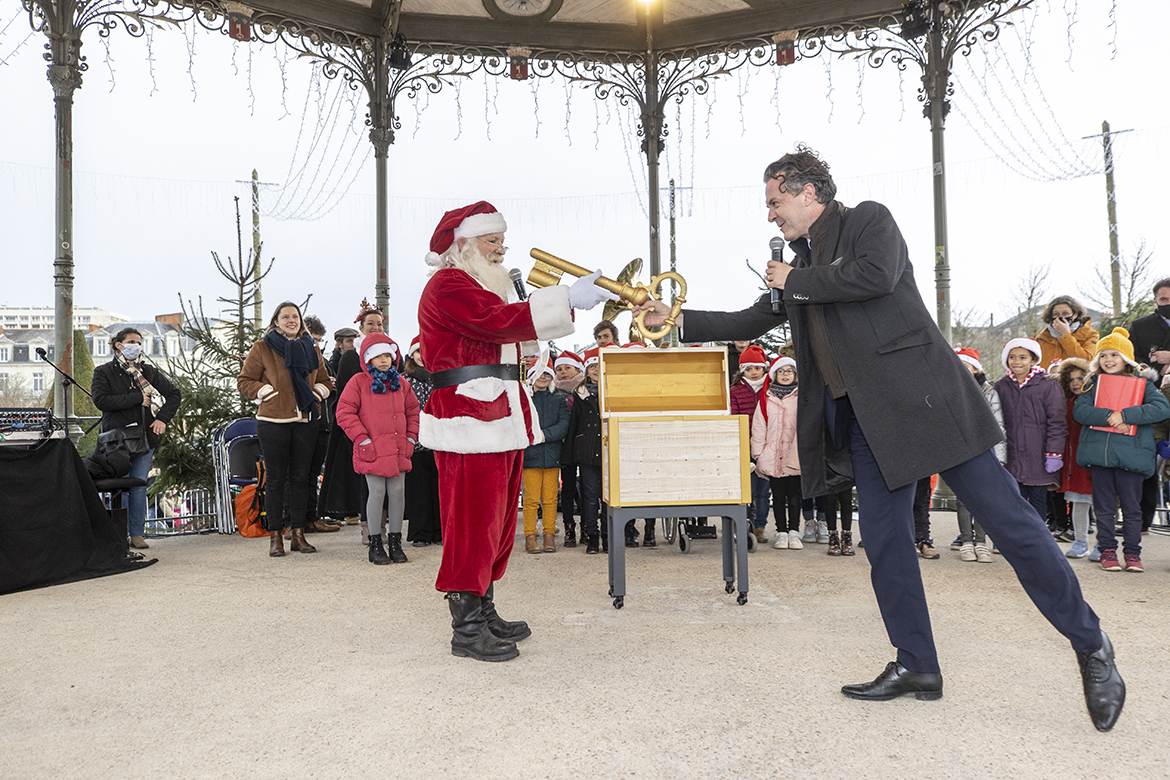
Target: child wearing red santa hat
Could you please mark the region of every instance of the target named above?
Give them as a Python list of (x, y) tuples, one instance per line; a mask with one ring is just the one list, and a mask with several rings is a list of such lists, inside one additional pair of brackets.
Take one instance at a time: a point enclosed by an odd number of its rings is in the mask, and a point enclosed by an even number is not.
[[(577, 466), (562, 463), (561, 470), (560, 506), (564, 525), (563, 547), (575, 548), (577, 544), (575, 515), (579, 515), (581, 502), (578, 490)], [(553, 383), (556, 393), (564, 399), (570, 412), (573, 407), (576, 389), (584, 380), (584, 360), (574, 352), (565, 349), (556, 356), (554, 363), (555, 377)]]
[(370, 533), (369, 562), (379, 565), (408, 562), (401, 545), (405, 502), (405, 473), (411, 470), (411, 459), (419, 434), (419, 403), (410, 383), (403, 380), (396, 368), (399, 356), (398, 346), (384, 333), (371, 333), (363, 339), (360, 350), (364, 374), (355, 376), (346, 386), (338, 402), (337, 421), (353, 443), (353, 465), (356, 473), (364, 475), (369, 489), (367, 516), (372, 518), (380, 516), (384, 501), (388, 501), (388, 553), (383, 547), (381, 533)]
[[(765, 384), (768, 359), (763, 349), (753, 344), (746, 347), (739, 355), (739, 371), (733, 376), (730, 394), (730, 409), (732, 415), (748, 415), (750, 432), (759, 399), (759, 394)], [(765, 532), (769, 510), (769, 498), (770, 484), (767, 478), (762, 476), (753, 470), (751, 474), (751, 486), (753, 506), (753, 532), (761, 545), (766, 541)]]
[(604, 550), (608, 553), (608, 537), (601, 534), (606, 525), (601, 520), (602, 461), (601, 456), (601, 420), (599, 390), (600, 370), (598, 348), (591, 348), (584, 353), (585, 381), (577, 388), (562, 454), (562, 463), (575, 465), (579, 470), (581, 497), (582, 536), (588, 554), (595, 554), (601, 551), (601, 542), (605, 542)]
[[(556, 518), (562, 444), (568, 431), (570, 412), (564, 399), (551, 389), (555, 370), (552, 361), (534, 365), (529, 374), (533, 395), (533, 403), (537, 410), (544, 441), (530, 446), (525, 450), (523, 466), (523, 518), (526, 553), (555, 552)], [(541, 507), (540, 517), (543, 528), (543, 540), (537, 541), (537, 507)]]
[(798, 387), (795, 360), (784, 355), (775, 359), (769, 367), (767, 380), (760, 392), (757, 411), (753, 422), (751, 440), (751, 454), (756, 462), (757, 472), (770, 481), (777, 532), (774, 545), (775, 549), (803, 549), (800, 532), (801, 504), (800, 466), (797, 453), (797, 397)]

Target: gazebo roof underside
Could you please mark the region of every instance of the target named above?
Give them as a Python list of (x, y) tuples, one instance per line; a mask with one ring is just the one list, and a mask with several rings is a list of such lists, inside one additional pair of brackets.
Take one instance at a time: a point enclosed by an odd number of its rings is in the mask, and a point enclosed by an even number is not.
[[(403, 0), (399, 17), (399, 30), (410, 42), (490, 47), (521, 46), (541, 50), (635, 52), (646, 51), (645, 13), (639, 13), (639, 4), (652, 13), (655, 50), (672, 50), (715, 46), (787, 31), (841, 25), (898, 12), (904, 3), (894, 0), (654, 0), (649, 4), (633, 0)], [(394, 10), (391, 0), (253, 0), (245, 5), (264, 13), (305, 22), (315, 26), (376, 38), (381, 36)], [(509, 7), (526, 10), (530, 16), (516, 16), (502, 9)]]

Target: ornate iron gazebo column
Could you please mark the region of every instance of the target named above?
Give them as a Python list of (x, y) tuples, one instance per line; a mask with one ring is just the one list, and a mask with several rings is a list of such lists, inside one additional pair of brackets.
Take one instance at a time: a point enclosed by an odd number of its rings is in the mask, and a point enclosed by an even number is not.
[(646, 46), (644, 84), (645, 94), (641, 102), (640, 132), (643, 136), (642, 150), (646, 157), (647, 167), (650, 274), (653, 278), (661, 273), (660, 211), (659, 160), (664, 134), (664, 101), (659, 94), (659, 61), (654, 46), (653, 30), (656, 22), (661, 27), (663, 17), (662, 2), (643, 0), (637, 3), (638, 11), (646, 30)]
[[(130, 34), (138, 36), (144, 32), (143, 24), (167, 19), (162, 14), (144, 12), (142, 2), (134, 2), (115, 8), (109, 0), (21, 0), (33, 30), (44, 33), (48, 39), (43, 56), (48, 63), (47, 77), (54, 91), (55, 115), (55, 147), (54, 318), (54, 362), (64, 371), (73, 374), (73, 298), (74, 276), (72, 161), (72, 113), (74, 92), (82, 86), (82, 75), (88, 66), (80, 53), (82, 32), (89, 26), (97, 25), (101, 36), (106, 37), (120, 20)], [(62, 376), (54, 371), (53, 413), (57, 417), (64, 420), (72, 409), (72, 388), (64, 384)], [(68, 421), (69, 436), (74, 439), (80, 438), (81, 431), (74, 418)]]
[(918, 98), (924, 105), (923, 115), (931, 121), (932, 143), (932, 175), (934, 194), (935, 268), (937, 303), (937, 324), (944, 337), (951, 341), (950, 264), (947, 241), (944, 137), (945, 121), (953, 88), (950, 81), (952, 64), (957, 53), (966, 57), (977, 43), (996, 40), (1002, 25), (1011, 25), (1004, 17), (1030, 7), (1035, 0), (912, 0), (900, 15), (883, 17), (874, 27), (869, 20), (849, 28), (839, 27), (821, 28), (802, 32), (801, 49), (807, 55), (817, 55), (823, 50), (839, 54), (863, 57), (871, 67), (879, 67), (889, 60), (903, 70), (908, 62), (915, 62), (923, 73)]

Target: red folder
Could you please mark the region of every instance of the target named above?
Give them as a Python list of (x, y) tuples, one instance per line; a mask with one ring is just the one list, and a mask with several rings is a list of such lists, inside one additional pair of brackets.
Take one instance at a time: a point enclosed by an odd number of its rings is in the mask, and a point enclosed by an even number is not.
[[(1118, 411), (1135, 406), (1140, 406), (1144, 398), (1146, 380), (1141, 378), (1108, 374), (1102, 374), (1098, 377), (1095, 398), (1095, 407)], [(1125, 431), (1107, 426), (1090, 426), (1094, 430), (1135, 435), (1136, 425), (1125, 425)]]

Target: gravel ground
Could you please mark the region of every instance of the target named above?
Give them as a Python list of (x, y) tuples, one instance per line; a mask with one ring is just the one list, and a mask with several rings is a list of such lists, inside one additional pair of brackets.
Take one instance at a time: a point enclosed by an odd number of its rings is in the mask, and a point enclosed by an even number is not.
[(1086, 715), (1074, 653), (1029, 603), (1006, 562), (964, 563), (942, 543), (953, 537), (953, 514), (934, 514), (942, 560), (921, 561), (947, 688), (941, 701), (856, 702), (839, 694), (840, 685), (874, 678), (892, 657), (868, 581), (866, 557), (829, 558), (820, 544), (797, 551), (762, 548), (750, 556), (750, 600), (742, 607), (723, 591), (719, 542), (698, 540), (687, 556), (674, 547), (628, 550), (628, 595), (620, 612), (607, 596), (606, 558), (577, 549), (527, 556), (521, 539), (495, 596), (504, 618), (528, 620), (533, 630), (515, 661), (492, 665), (449, 655), (449, 614), (433, 584), (442, 549), (407, 547), (410, 564), (375, 567), (366, 562), (358, 528), (309, 536), (320, 552), (268, 559), (266, 541), (214, 535), (151, 540), (159, 564), (138, 572), (0, 597), (1, 778), (441, 778), (1028, 778), (1167, 777), (1170, 753), (1160, 729), (1170, 718), (1165, 593), (1170, 582), (1170, 538), (1157, 532), (1144, 538), (1146, 574), (1106, 573), (1084, 559), (1072, 563), (1115, 645), (1130, 697), (1114, 732), (1098, 734)]

